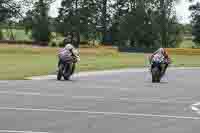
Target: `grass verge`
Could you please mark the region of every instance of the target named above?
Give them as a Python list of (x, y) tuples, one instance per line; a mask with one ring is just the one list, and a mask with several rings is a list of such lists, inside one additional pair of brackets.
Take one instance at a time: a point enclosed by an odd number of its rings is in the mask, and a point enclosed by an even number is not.
[[(10, 80), (23, 79), (26, 77), (42, 75), (50, 74), (55, 72), (57, 64), (57, 54), (58, 48), (45, 48), (25, 46), (21, 45), (18, 46), (0, 45), (0, 80)], [(98, 48), (80, 48), (81, 56), (81, 62), (77, 66), (77, 71), (89, 71), (96, 70), (115, 69), (122, 68), (139, 67), (143, 67), (147, 66), (147, 54), (123, 53), (118, 53), (115, 49), (108, 47), (102, 47)], [(200, 67), (200, 62), (198, 62), (200, 55), (186, 56), (188, 55), (171, 55), (175, 66), (196, 67)]]

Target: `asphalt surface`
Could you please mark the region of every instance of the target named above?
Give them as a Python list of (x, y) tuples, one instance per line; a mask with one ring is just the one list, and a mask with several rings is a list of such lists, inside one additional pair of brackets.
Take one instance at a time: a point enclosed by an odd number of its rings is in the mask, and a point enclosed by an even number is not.
[(194, 70), (170, 70), (162, 83), (158, 84), (152, 84), (149, 73), (147, 72), (128, 72), (110, 73), (98, 75), (94, 74), (90, 76), (76, 77), (69, 81), (56, 81), (55, 79), (32, 81), (0, 81), (0, 132), (11, 133), (94, 133), (175, 133), (192, 133), (200, 131), (200, 115), (195, 111), (191, 109), (191, 105), (200, 102), (200, 69), (196, 69)]

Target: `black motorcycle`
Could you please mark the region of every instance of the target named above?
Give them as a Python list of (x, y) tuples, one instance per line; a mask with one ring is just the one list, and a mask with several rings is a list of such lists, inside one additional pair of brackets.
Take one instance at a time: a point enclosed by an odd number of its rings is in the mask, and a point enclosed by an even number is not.
[(74, 73), (77, 61), (77, 58), (75, 57), (73, 57), (72, 60), (63, 62), (62, 61), (59, 63), (57, 75), (57, 80), (61, 80), (62, 78), (62, 76), (65, 80), (69, 80), (69, 79)]
[(163, 75), (163, 69), (162, 71), (163, 67), (162, 68), (163, 63), (162, 62), (154, 61), (152, 64), (151, 68), (152, 80), (153, 83), (160, 83), (161, 79)]

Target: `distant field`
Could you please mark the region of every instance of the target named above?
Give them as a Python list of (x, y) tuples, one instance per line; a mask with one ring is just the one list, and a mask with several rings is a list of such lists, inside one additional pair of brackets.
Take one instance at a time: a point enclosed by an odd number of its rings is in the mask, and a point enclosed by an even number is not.
[[(25, 46), (18, 46), (0, 45), (0, 64), (1, 68), (0, 71), (0, 79), (23, 79), (30, 76), (44, 75), (48, 74), (55, 73), (57, 65), (57, 54), (58, 48), (45, 48)], [(77, 71), (86, 71), (99, 70), (112, 69), (125, 68), (140, 67), (144, 67), (148, 65), (147, 54), (123, 53), (118, 53), (116, 49), (109, 47), (102, 47), (98, 48), (80, 48), (81, 56), (81, 60), (77, 67)], [(197, 67), (200, 66), (200, 62), (199, 61), (200, 55), (189, 56), (187, 55), (172, 55), (173, 62), (175, 66), (193, 66)]]
[[(15, 39), (18, 40), (31, 40), (30, 37), (30, 35), (27, 35), (23, 29), (12, 29), (13, 34)], [(4, 38), (9, 39), (9, 38), (11, 35), (9, 30), (5, 29), (1, 30), (3, 31), (3, 34)]]
[(183, 48), (190, 48), (195, 47), (195, 45), (193, 41), (191, 40), (185, 40), (181, 43), (180, 47)]

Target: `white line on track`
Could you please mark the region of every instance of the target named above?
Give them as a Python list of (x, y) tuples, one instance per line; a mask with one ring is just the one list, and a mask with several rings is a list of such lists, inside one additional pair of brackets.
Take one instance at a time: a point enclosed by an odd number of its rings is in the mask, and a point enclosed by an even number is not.
[[(144, 72), (148, 70), (149, 69), (143, 68), (137, 68), (133, 69), (126, 69), (110, 70), (96, 71), (86, 72), (82, 72), (74, 74), (73, 77), (84, 77), (96, 75), (100, 75), (111, 74), (115, 73), (130, 72)], [(34, 80), (42, 80), (55, 79), (56, 77), (56, 75), (48, 75), (44, 76), (39, 76), (29, 77), (25, 79)]]
[(50, 109), (40, 108), (42, 109), (26, 108), (12, 108), (4, 107), (0, 107), (0, 110), (7, 110), (7, 111), (9, 110), (14, 111), (12, 110), (17, 111), (29, 111), (46, 112), (63, 113), (75, 113), (91, 115), (96, 115), (113, 116), (121, 116), (138, 117), (151, 117), (166, 118), (177, 119), (194, 120), (200, 120), (200, 117), (195, 117), (179, 116), (162, 115), (151, 114), (147, 114), (133, 113), (129, 113), (113, 112), (100, 112), (84, 110), (64, 110)]
[(200, 104), (200, 102), (198, 102), (192, 105), (193, 106), (199, 106)]
[(200, 106), (200, 102), (196, 102), (198, 103), (195, 103), (191, 105), (191, 109), (197, 113), (198, 114), (200, 114), (200, 108), (197, 106)]
[(1, 84), (8, 84), (9, 82), (10, 81), (5, 81), (1, 80), (0, 83)]
[(198, 112), (199, 110), (197, 107), (191, 106), (191, 109), (194, 111)]
[(14, 91), (0, 91), (0, 94), (9, 95), (13, 95), (26, 96), (32, 96), (49, 97), (62, 97), (74, 100), (86, 100), (103, 101), (108, 101), (125, 102), (134, 102), (157, 103), (163, 103), (180, 104), (190, 104), (196, 102), (196, 101), (179, 100), (171, 100), (156, 98), (150, 98), (152, 99), (144, 98), (125, 98), (121, 97), (111, 98), (107, 97), (93, 96), (68, 96), (64, 94), (56, 94), (46, 93), (34, 92), (30, 92)]
[(193, 102), (195, 101), (190, 102), (192, 101), (188, 101), (184, 100), (186, 101), (170, 100), (163, 100), (158, 98), (144, 99), (146, 98), (141, 99), (143, 98), (121, 98), (123, 97), (115, 98), (108, 98), (104, 97), (90, 96), (72, 96), (72, 99), (88, 100), (95, 100), (106, 101), (106, 100), (122, 102), (143, 102), (150, 103), (148, 102), (153, 103), (165, 103), (180, 104), (191, 104)]
[(0, 94), (13, 95), (21, 95), (25, 96), (23, 95), (35, 96), (39, 96), (54, 97), (63, 97), (66, 95), (60, 94), (53, 94), (47, 93), (33, 92), (29, 92), (15, 91), (0, 91)]
[(49, 133), (47, 132), (40, 132), (28, 131), (24, 131), (10, 130), (0, 130), (0, 133)]
[[(130, 72), (128, 73), (132, 72), (136, 73), (137, 72), (148, 72), (149, 67), (145, 67), (147, 68), (138, 68), (132, 69), (134, 68), (129, 69), (125, 69), (111, 70), (98, 71), (88, 72), (82, 72), (74, 74), (73, 77), (84, 77), (91, 76), (96, 75), (94, 76), (109, 74), (117, 73)], [(45, 76), (41, 76), (29, 77), (25, 79), (32, 80), (45, 80), (56, 79), (56, 75), (47, 75)], [(189, 70), (191, 69), (200, 70), (200, 68), (198, 67), (172, 67), (168, 69), (171, 70)]]

